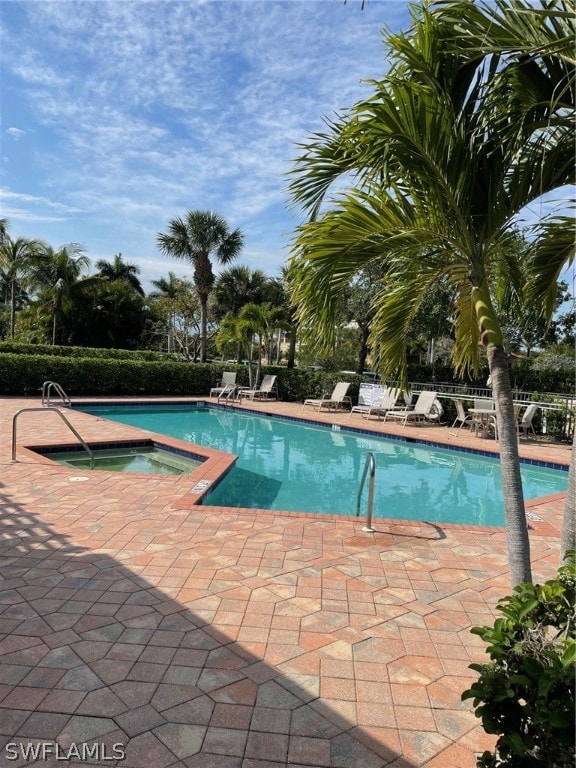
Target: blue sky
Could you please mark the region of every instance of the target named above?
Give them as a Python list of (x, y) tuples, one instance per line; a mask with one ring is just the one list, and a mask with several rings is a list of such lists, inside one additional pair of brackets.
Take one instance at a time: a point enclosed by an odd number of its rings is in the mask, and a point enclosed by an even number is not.
[(408, 4), (403, 0), (369, 0), (361, 11), (360, 0), (199, 0), (149, 2), (145, 0), (0, 1), (2, 32), (0, 94), (1, 119), (0, 216), (8, 218), (12, 236), (40, 237), (55, 247), (71, 242), (82, 243), (93, 262), (121, 252), (125, 260), (139, 265), (144, 286), (171, 270), (182, 277), (191, 274), (185, 264), (162, 257), (155, 247), (156, 234), (167, 227), (168, 220), (191, 209), (213, 209), (226, 217), (232, 228), (239, 227), (245, 232), (245, 251), (239, 262), (275, 275), (288, 256), (291, 234), (298, 222), (297, 213), (287, 207), (286, 175), (297, 153), (297, 144), (323, 127), (322, 117), (333, 115), (371, 92), (365, 81), (382, 75), (388, 69), (380, 33), (384, 26), (396, 31), (409, 26)]

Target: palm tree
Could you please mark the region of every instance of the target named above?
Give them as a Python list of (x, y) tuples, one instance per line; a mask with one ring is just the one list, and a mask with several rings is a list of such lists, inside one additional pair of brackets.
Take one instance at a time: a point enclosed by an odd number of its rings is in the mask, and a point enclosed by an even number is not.
[(243, 245), (243, 233), (238, 229), (230, 231), (226, 220), (220, 215), (211, 211), (194, 210), (187, 213), (184, 218), (177, 218), (170, 220), (167, 233), (158, 233), (157, 239), (158, 247), (165, 255), (189, 261), (194, 268), (193, 280), (199, 298), (201, 311), (201, 339), (200, 362), (206, 362), (207, 330), (207, 315), (208, 299), (213, 289), (215, 280), (210, 257), (215, 257), (220, 264), (227, 264), (240, 255)]
[(139, 277), (141, 271), (139, 266), (124, 261), (120, 252), (114, 256), (113, 262), (102, 259), (96, 262), (96, 266), (99, 271), (99, 275), (113, 281), (120, 279), (128, 283), (141, 296), (145, 296)]
[[(387, 280), (374, 301), (375, 314), (371, 334), (372, 351), (383, 377), (395, 376), (406, 383), (406, 340), (410, 323), (431, 287), (443, 279), (454, 289), (454, 367), (460, 375), (479, 371), (479, 350), (484, 347), (489, 363), (498, 422), (511, 580), (513, 585), (531, 580), (530, 554), (519, 466), (519, 458), (507, 353), (491, 293), (491, 279), (498, 274), (514, 274), (516, 267), (508, 248), (515, 218), (525, 207), (573, 179), (572, 146), (568, 147), (561, 127), (540, 122), (539, 134), (533, 135), (528, 128), (520, 136), (510, 123), (519, 119), (520, 107), (513, 100), (510, 108), (491, 115), (494, 105), (487, 97), (498, 62), (479, 55), (458, 54), (452, 40), (466, 24), (466, 10), (477, 4), (460, 3), (459, 27), (445, 24), (443, 18), (425, 8), (415, 13), (411, 33), (387, 37), (393, 67), (376, 86), (373, 97), (329, 124), (329, 133), (313, 136), (296, 164), (291, 188), (294, 200), (308, 210), (309, 220), (297, 233), (291, 272), (293, 295), (301, 324), (329, 343), (334, 332), (334, 310), (340, 293), (356, 271), (376, 261), (387, 267)], [(353, 173), (355, 186), (331, 201), (328, 211), (321, 207), (334, 180)], [(559, 226), (550, 217), (547, 227), (558, 243)]]
[(230, 267), (222, 271), (216, 279), (213, 293), (214, 301), (214, 312), (217, 320), (228, 314), (236, 315), (244, 305), (250, 303), (259, 304), (266, 300), (266, 293), (269, 280), (263, 270), (253, 269), (245, 265)]
[(47, 247), (42, 241), (35, 239), (20, 238), (12, 239), (6, 232), (6, 228), (4, 227), (0, 245), (0, 264), (4, 277), (10, 288), (10, 310), (9, 329), (10, 337), (14, 338), (16, 304), (22, 283), (29, 277), (35, 265)]
[(261, 376), (262, 353), (266, 354), (270, 361), (271, 343), (275, 329), (284, 328), (288, 325), (285, 312), (282, 307), (275, 307), (268, 302), (261, 304), (247, 304), (243, 306), (238, 315), (239, 320), (251, 331), (251, 337), (257, 337), (257, 366), (255, 380), (255, 386), (257, 386)]
[(90, 258), (83, 253), (84, 249), (80, 244), (70, 243), (56, 250), (48, 246), (41, 259), (35, 267), (32, 279), (39, 289), (40, 295), (51, 305), (52, 319), (52, 344), (56, 345), (58, 333), (58, 319), (69, 313), (73, 309), (75, 302), (80, 301), (85, 291), (102, 280), (101, 276), (94, 276), (82, 277), (83, 271), (90, 266)]

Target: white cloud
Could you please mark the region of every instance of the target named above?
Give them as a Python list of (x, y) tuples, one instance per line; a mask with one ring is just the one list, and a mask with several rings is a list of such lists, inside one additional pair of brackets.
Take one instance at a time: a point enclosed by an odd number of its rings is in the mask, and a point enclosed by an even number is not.
[[(154, 252), (154, 235), (172, 217), (190, 208), (215, 208), (229, 218), (232, 225), (269, 233), (269, 252), (278, 265), (291, 217), (279, 215), (286, 202), (286, 174), (296, 153), (296, 144), (305, 140), (311, 131), (323, 129), (321, 116), (345, 108), (370, 91), (359, 83), (364, 78), (379, 77), (385, 67), (379, 29), (384, 20), (383, 3), (368, 3), (363, 12), (352, 3), (273, 0), (134, 2), (24, 2), (17, 5), (21, 16), (5, 26), (2, 67), (14, 83), (33, 118), (34, 174), (27, 183), (19, 175), (18, 188), (37, 194), (39, 201), (47, 188), (51, 198), (65, 200), (76, 231), (71, 239), (89, 243), (91, 238), (108, 238), (111, 251), (127, 250), (120, 245), (130, 239), (140, 252)], [(393, 26), (396, 17), (406, 19), (406, 2), (386, 2), (386, 22)], [(266, 219), (276, 222), (277, 232), (271, 232)]]
[(7, 129), (6, 133), (16, 140), (19, 140), (22, 136), (26, 135), (26, 131), (23, 130), (15, 127), (11, 127)]

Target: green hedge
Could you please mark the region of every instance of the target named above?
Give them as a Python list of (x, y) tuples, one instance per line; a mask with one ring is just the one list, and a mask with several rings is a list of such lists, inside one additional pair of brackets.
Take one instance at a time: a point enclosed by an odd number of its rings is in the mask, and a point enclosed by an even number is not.
[(33, 344), (14, 342), (0, 342), (0, 354), (7, 353), (30, 355), (46, 355), (53, 357), (93, 358), (107, 360), (113, 359), (118, 360), (175, 361), (181, 360), (176, 353), (167, 353), (148, 350), (131, 350), (95, 348), (59, 345)]
[[(243, 386), (249, 385), (247, 365), (175, 362), (169, 356), (155, 353), (102, 350), (81, 350), (98, 354), (91, 357), (4, 352), (9, 345), (3, 345), (0, 357), (0, 395), (38, 395), (45, 381), (57, 381), (70, 396), (87, 395), (176, 395), (205, 396), (213, 386), (219, 385), (223, 370), (236, 370), (238, 383)], [(369, 380), (359, 375), (275, 366), (263, 368), (263, 373), (275, 373), (279, 377), (277, 381), (280, 399), (291, 402), (298, 402), (310, 397), (321, 397), (325, 392), (331, 393), (337, 381), (344, 380), (351, 382), (350, 393), (353, 402), (357, 401), (360, 382)], [(420, 365), (408, 367), (410, 381), (427, 382), (450, 382), (449, 370)], [(550, 377), (547, 381), (553, 381), (557, 386), (556, 391), (571, 392), (569, 380)], [(17, 345), (31, 349), (66, 350), (82, 348), (53, 347), (36, 345)], [(160, 359), (147, 360), (137, 356), (142, 354), (159, 355)], [(526, 391), (555, 391), (548, 388), (533, 386)]]

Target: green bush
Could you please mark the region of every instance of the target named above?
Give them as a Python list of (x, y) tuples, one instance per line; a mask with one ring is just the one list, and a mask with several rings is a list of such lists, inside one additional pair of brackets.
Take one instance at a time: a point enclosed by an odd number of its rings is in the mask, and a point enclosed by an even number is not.
[(476, 716), (480, 717), (485, 732), (499, 736), (494, 753), (487, 751), (476, 761), (479, 768), (496, 768), (503, 765), (512, 768), (569, 768), (574, 762), (575, 674), (576, 644), (574, 624), (574, 607), (576, 595), (576, 565), (573, 551), (567, 554), (568, 563), (560, 568), (556, 578), (541, 585), (524, 584), (514, 588), (516, 593), (501, 600), (497, 609), (504, 615), (496, 619), (493, 627), (475, 627), (471, 630), (489, 644), (490, 663), (469, 665), (480, 674), (478, 681), (462, 694), (462, 700), (473, 699)]
[(179, 361), (179, 356), (174, 353), (167, 353), (148, 350), (134, 350), (112, 349), (81, 347), (74, 346), (39, 344), (32, 344), (17, 342), (0, 342), (0, 354), (5, 353), (28, 355), (47, 355), (51, 357), (68, 357), (83, 358), (140, 360), (155, 361)]
[(188, 395), (195, 396), (207, 394), (210, 388), (219, 382), (219, 373), (208, 364), (192, 364), (169, 362), (155, 362), (124, 360), (106, 360), (40, 355), (17, 355), (8, 353), (0, 355), (0, 395), (39, 395), (44, 381), (57, 381), (69, 396), (88, 395)]

